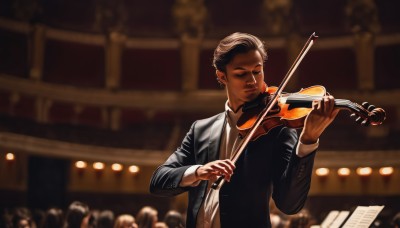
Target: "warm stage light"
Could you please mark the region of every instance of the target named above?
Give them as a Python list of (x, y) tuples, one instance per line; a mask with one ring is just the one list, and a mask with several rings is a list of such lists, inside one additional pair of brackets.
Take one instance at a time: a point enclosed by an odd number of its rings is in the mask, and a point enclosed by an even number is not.
[(104, 163), (100, 162), (97, 162), (93, 163), (93, 168), (96, 170), (103, 170), (105, 166)]
[(139, 172), (140, 170), (140, 168), (138, 166), (134, 165), (133, 165), (129, 167), (129, 170), (130, 172), (135, 174)]
[(112, 169), (112, 170), (117, 172), (122, 171), (123, 167), (122, 165), (118, 163), (114, 163), (114, 165), (113, 163), (111, 167)]
[(388, 176), (392, 175), (394, 171), (393, 167), (383, 167), (379, 169), (379, 173), (383, 176)]
[(75, 167), (81, 169), (83, 169), (87, 167), (87, 163), (83, 161), (79, 161), (75, 162)]
[(316, 175), (319, 176), (327, 176), (329, 173), (329, 169), (327, 168), (320, 168), (316, 169)]
[(6, 156), (6, 160), (11, 161), (12, 161), (16, 158), (15, 157), (13, 153), (7, 153)]
[(359, 176), (367, 176), (371, 175), (372, 171), (372, 168), (368, 167), (358, 167), (356, 171)]
[(339, 168), (337, 172), (339, 176), (343, 177), (345, 176), (349, 176), (351, 172), (349, 168)]

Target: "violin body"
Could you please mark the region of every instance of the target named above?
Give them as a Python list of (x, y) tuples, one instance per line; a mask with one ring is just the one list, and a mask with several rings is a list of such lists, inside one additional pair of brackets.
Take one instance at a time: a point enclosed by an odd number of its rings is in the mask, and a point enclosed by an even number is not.
[[(322, 86), (317, 85), (302, 89), (296, 93), (284, 93), (278, 97), (275, 106), (270, 110), (254, 133), (252, 140), (255, 140), (262, 135), (266, 134), (275, 127), (282, 125), (292, 128), (303, 128), (305, 119), (312, 109), (312, 102), (315, 100), (319, 100), (326, 95), (326, 89)], [(264, 109), (270, 98), (276, 91), (278, 87), (268, 87), (262, 95), (250, 104), (245, 104), (243, 108), (243, 113), (236, 124), (241, 136), (244, 136), (248, 130), (252, 128), (256, 122), (260, 117), (259, 115)], [(364, 107), (350, 101), (341, 99), (335, 99), (335, 108), (346, 109), (360, 117), (356, 120), (365, 126), (370, 125), (378, 125), (382, 123), (386, 117), (385, 111), (382, 109), (365, 103), (370, 107)]]

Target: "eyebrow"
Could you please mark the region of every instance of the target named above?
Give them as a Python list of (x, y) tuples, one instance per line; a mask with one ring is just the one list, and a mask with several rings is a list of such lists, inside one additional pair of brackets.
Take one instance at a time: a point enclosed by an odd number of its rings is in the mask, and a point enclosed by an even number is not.
[[(246, 69), (240, 66), (236, 67), (232, 70), (246, 70)], [(262, 64), (258, 64), (254, 67), (258, 67), (263, 65)]]

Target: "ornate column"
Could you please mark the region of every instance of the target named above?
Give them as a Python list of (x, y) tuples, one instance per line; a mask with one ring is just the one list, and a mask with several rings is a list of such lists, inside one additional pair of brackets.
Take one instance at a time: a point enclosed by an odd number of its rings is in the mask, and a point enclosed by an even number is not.
[(102, 125), (104, 128), (108, 128), (115, 131), (119, 130), (121, 126), (120, 120), (121, 114), (121, 110), (120, 108), (110, 107), (112, 108), (103, 107), (101, 111), (102, 119)]
[(46, 32), (46, 28), (44, 25), (36, 24), (34, 26), (32, 34), (30, 38), (31, 45), (30, 60), (31, 58), (30, 72), (29, 74), (30, 78), (36, 81), (40, 81), (42, 77), (43, 70), (44, 54), (45, 48)]
[[(304, 43), (303, 41), (296, 31), (295, 19), (292, 15), (292, 11), (293, 7), (292, 0), (264, 0), (263, 5), (263, 17), (267, 33), (272, 36), (277, 36), (286, 37), (286, 48), (288, 60), (287, 65), (287, 69), (288, 71), (291, 65), (299, 54)], [(287, 85), (287, 90), (293, 90), (298, 88), (298, 84), (299, 78), (294, 74), (292, 78)]]
[(51, 107), (53, 102), (49, 99), (41, 97), (37, 97), (39, 98), (36, 98), (35, 106), (36, 112), (36, 116), (37, 122), (42, 123), (48, 123), (48, 114), (49, 110)]
[(262, 15), (265, 25), (266, 31), (271, 35), (282, 35), (287, 34), (292, 31), (294, 19), (291, 15), (292, 15), (292, 0), (263, 0), (263, 9), (264, 13)]
[(9, 100), (9, 113), (10, 115), (14, 115), (14, 108), (20, 100), (20, 94), (16, 92), (12, 92), (10, 95)]
[(345, 10), (349, 27), (354, 34), (354, 38), (357, 69), (358, 87), (361, 90), (374, 90), (374, 48), (375, 35), (380, 29), (378, 18), (378, 14), (376, 6), (373, 0), (349, 0)]
[(111, 90), (118, 89), (120, 85), (121, 63), (121, 58), (126, 39), (126, 36), (122, 34), (115, 32), (110, 33), (106, 43), (105, 52), (106, 64), (105, 68), (106, 82), (106, 88)]
[(199, 68), (201, 44), (204, 34), (204, 23), (208, 13), (203, 0), (176, 0), (172, 10), (173, 15), (175, 22), (175, 28), (180, 36), (181, 42), (181, 57), (182, 89), (184, 91), (196, 90), (198, 86)]
[[(119, 89), (120, 85), (121, 71), (121, 65), (122, 55), (126, 40), (126, 36), (122, 34), (115, 32), (111, 32), (107, 40), (106, 45), (106, 66), (105, 70), (106, 74), (106, 88), (110, 90), (115, 90)], [(113, 130), (117, 130), (120, 129), (120, 114), (121, 112), (119, 108), (115, 108), (105, 109), (110, 113), (106, 114), (103, 114), (103, 125), (105, 120), (109, 121), (108, 122), (108, 127)]]

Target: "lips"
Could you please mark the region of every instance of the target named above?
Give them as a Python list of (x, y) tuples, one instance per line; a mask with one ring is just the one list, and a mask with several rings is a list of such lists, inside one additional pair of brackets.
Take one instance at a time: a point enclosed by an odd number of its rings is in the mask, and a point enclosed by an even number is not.
[(257, 92), (258, 89), (256, 88), (249, 88), (251, 89), (246, 89), (245, 92), (252, 93)]

